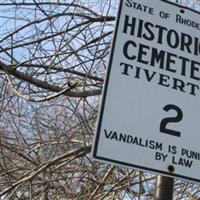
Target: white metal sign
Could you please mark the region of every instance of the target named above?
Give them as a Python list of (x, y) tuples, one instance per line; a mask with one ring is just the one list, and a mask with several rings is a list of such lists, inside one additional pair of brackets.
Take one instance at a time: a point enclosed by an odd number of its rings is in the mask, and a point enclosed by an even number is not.
[(177, 5), (163, 0), (121, 0), (117, 20), (111, 53), (104, 90), (93, 152), (93, 157), (96, 159), (125, 166), (136, 168), (165, 175), (200, 182), (200, 176), (200, 70), (200, 16), (198, 12)]

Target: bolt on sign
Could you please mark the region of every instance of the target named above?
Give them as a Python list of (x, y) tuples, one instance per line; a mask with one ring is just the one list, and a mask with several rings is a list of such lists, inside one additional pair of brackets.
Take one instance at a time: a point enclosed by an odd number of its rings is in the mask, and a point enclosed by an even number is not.
[(200, 72), (200, 16), (198, 12), (171, 2), (162, 0), (121, 0), (120, 3), (116, 25), (104, 89), (98, 123), (97, 124), (97, 131), (93, 148), (93, 157), (98, 160), (168, 176), (175, 178), (179, 178), (193, 181), (200, 182)]

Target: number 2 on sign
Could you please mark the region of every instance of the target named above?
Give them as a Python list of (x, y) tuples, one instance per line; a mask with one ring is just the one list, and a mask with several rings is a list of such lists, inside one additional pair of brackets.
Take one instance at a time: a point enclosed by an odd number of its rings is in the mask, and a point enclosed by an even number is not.
[(167, 126), (169, 123), (175, 123), (180, 122), (183, 118), (183, 113), (181, 109), (177, 106), (172, 104), (167, 104), (169, 105), (164, 106), (163, 110), (167, 112), (171, 110), (172, 110), (176, 111), (177, 115), (174, 117), (168, 117), (163, 119), (160, 124), (160, 132), (171, 135), (179, 137), (181, 136), (181, 132), (176, 130), (168, 129)]

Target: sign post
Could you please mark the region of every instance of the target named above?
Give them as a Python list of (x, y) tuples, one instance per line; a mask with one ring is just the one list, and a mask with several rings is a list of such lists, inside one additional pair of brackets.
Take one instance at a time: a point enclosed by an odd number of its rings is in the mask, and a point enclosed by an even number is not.
[(172, 178), (158, 175), (156, 181), (156, 191), (154, 200), (173, 200), (174, 181), (174, 179)]
[(200, 148), (199, 144), (200, 138), (200, 59), (200, 24), (197, 19), (199, 18), (199, 13), (168, 1), (162, 0), (151, 1), (147, 0), (121, 0), (117, 20), (104, 89), (93, 151), (93, 157), (98, 160), (151, 172), (165, 176), (193, 181), (200, 182), (200, 175), (198, 176), (200, 168)]

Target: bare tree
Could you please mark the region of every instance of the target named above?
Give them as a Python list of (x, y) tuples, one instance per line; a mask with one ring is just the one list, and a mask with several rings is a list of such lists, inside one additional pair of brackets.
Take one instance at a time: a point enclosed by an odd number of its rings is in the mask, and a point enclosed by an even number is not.
[[(87, 199), (121, 199), (125, 198), (134, 199), (151, 199), (154, 193), (155, 179), (154, 175), (92, 161), (90, 153), (92, 140), (94, 135), (95, 126), (104, 76), (107, 64), (118, 0), (105, 0), (97, 1), (85, 0), (69, 1), (61, 0), (55, 1), (51, 0), (45, 1), (33, 0), (29, 1), (15, 0), (0, 0), (0, 25), (1, 29), (0, 38), (0, 171), (0, 198), (5, 199), (50, 199), (54, 200)], [(198, 185), (177, 181), (175, 185), (177, 199), (198, 199), (200, 190)], [(198, 0), (191, 5), (197, 7)]]

